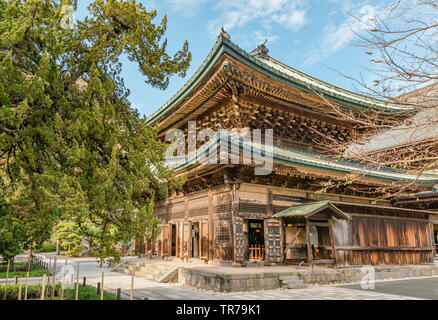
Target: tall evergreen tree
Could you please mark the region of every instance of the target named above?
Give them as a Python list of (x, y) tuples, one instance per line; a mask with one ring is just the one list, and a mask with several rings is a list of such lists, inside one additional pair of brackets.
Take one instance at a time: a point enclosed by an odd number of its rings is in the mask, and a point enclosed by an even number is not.
[[(184, 76), (191, 58), (186, 41), (181, 50), (171, 57), (167, 52), (167, 42), (163, 38), (166, 28), (166, 15), (158, 26), (152, 22), (157, 11), (148, 11), (134, 0), (96, 0), (88, 6), (90, 16), (81, 21), (77, 21), (71, 30), (66, 23), (67, 4), (76, 9), (78, 1), (32, 0), (0, 0), (0, 174), (5, 182), (3, 189), (6, 201), (24, 212), (36, 231), (29, 234), (33, 242), (44, 242), (61, 208), (62, 216), (76, 222), (89, 240), (91, 246), (101, 258), (118, 255), (115, 244), (156, 229), (157, 222), (148, 214), (157, 192), (165, 196), (170, 185), (178, 186), (181, 182), (172, 178), (172, 173), (164, 164), (164, 145), (155, 140), (156, 129), (149, 127), (129, 103), (127, 90), (120, 75), (121, 67), (120, 58), (123, 54), (138, 64), (140, 73), (144, 75), (146, 84), (163, 89), (167, 87), (170, 75)], [(138, 219), (142, 214), (150, 220), (144, 222)]]

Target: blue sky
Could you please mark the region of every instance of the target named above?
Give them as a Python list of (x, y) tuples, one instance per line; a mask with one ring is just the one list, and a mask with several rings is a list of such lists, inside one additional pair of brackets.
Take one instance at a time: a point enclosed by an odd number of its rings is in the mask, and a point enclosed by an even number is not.
[[(126, 86), (131, 90), (130, 101), (141, 114), (148, 116), (170, 98), (190, 77), (200, 65), (213, 46), (222, 25), (231, 36), (231, 40), (245, 50), (250, 51), (266, 39), (270, 55), (275, 58), (295, 68), (327, 82), (348, 89), (353, 89), (353, 82), (340, 75), (344, 74), (358, 78), (362, 74), (367, 81), (372, 81), (372, 76), (365, 73), (364, 67), (370, 66), (369, 56), (365, 54), (366, 49), (350, 45), (356, 38), (355, 34), (367, 27), (361, 22), (369, 22), (381, 9), (386, 1), (322, 0), (158, 0), (141, 1), (147, 10), (157, 9), (158, 13), (155, 23), (159, 23), (163, 15), (167, 13), (168, 21), (167, 37), (169, 53), (173, 54), (177, 50), (188, 40), (192, 58), (191, 66), (185, 78), (172, 77), (168, 88), (164, 90), (155, 89), (146, 84), (136, 65), (123, 59), (123, 76)], [(80, 0), (76, 18), (80, 19), (87, 14), (86, 6), (92, 1)]]

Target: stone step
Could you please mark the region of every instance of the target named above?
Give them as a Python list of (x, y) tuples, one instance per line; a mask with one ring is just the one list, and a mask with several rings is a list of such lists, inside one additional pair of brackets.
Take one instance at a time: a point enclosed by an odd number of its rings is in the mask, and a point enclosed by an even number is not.
[(136, 273), (135, 271), (135, 276), (140, 277), (145, 279), (154, 280), (158, 280), (160, 278), (157, 274), (145, 272), (137, 271)]
[[(134, 270), (135, 274), (135, 276), (147, 279), (156, 280), (158, 280), (162, 278), (166, 273), (158, 272), (147, 272), (138, 270)], [(119, 268), (115, 271), (126, 274), (132, 274), (132, 270), (129, 269)]]
[(283, 282), (282, 280), (282, 284), (288, 285), (289, 284), (303, 284), (303, 280), (284, 280)]
[(157, 270), (162, 270), (167, 272), (173, 269), (175, 267), (171, 265), (163, 265), (146, 263), (140, 262), (135, 262), (137, 263), (127, 264), (130, 266), (134, 266), (138, 268), (145, 268)]
[(298, 283), (296, 284), (288, 284), (286, 285), (287, 289), (299, 289), (308, 288), (306, 287), (308, 286), (303, 283)]
[(300, 280), (298, 276), (280, 276), (279, 279), (280, 281), (295, 280)]

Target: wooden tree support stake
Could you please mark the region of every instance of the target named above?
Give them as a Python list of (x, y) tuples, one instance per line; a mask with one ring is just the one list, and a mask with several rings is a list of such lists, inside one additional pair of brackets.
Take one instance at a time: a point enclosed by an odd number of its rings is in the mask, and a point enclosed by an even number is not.
[(46, 277), (45, 273), (43, 276), (42, 288), (41, 293), (41, 298), (39, 299), (44, 300), (45, 292)]
[(10, 265), (10, 261), (8, 261), (7, 268), (6, 277), (5, 288), (3, 300), (6, 300), (7, 292), (8, 281), (9, 271)]
[(132, 273), (131, 282), (130, 298), (130, 300), (133, 300), (133, 295), (134, 279), (134, 275), (135, 273), (133, 269)]
[(101, 295), (100, 299), (103, 300), (104, 286), (104, 272), (102, 272), (102, 286)]

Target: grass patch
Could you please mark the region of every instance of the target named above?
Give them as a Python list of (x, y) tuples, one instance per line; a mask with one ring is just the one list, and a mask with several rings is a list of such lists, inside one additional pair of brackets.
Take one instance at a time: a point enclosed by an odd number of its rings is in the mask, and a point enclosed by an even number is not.
[[(100, 293), (98, 294), (96, 288), (91, 286), (86, 285), (85, 287), (81, 285), (79, 285), (78, 296), (78, 300), (100, 300)], [(65, 292), (65, 296), (66, 300), (74, 300), (75, 298), (75, 289), (66, 289)], [(104, 291), (103, 298), (105, 300), (117, 300), (117, 295), (114, 293), (106, 291)]]
[[(33, 263), (31, 269), (29, 273), (29, 277), (41, 277), (44, 275), (50, 275), (50, 273), (48, 270), (37, 264)], [(15, 278), (16, 276), (20, 277), (25, 278), (26, 276), (27, 271), (19, 271), (13, 272), (13, 267), (10, 267), (8, 278)], [(22, 262), (20, 263), (16, 263), (16, 269), (27, 270), (27, 262)], [(6, 278), (6, 272), (0, 272), (0, 279), (5, 278)]]
[[(96, 288), (88, 285), (84, 287), (81, 285), (79, 285), (78, 300), (100, 300), (100, 292), (98, 295)], [(27, 300), (40, 300), (41, 294), (42, 284), (30, 284), (28, 287)], [(6, 300), (18, 300), (19, 285), (7, 285), (7, 293)], [(75, 300), (75, 289), (65, 289), (63, 295), (63, 300)], [(60, 282), (55, 285), (55, 295), (54, 300), (61, 300), (61, 293), (62, 291)], [(117, 300), (117, 295), (108, 291), (104, 291), (104, 300)], [(46, 285), (46, 289), (45, 300), (51, 300), (51, 293), (52, 291), (51, 286)], [(2, 299), (5, 289), (5, 284), (0, 287), (0, 295)], [(24, 299), (25, 286), (23, 283), (22, 288), (22, 299)]]

